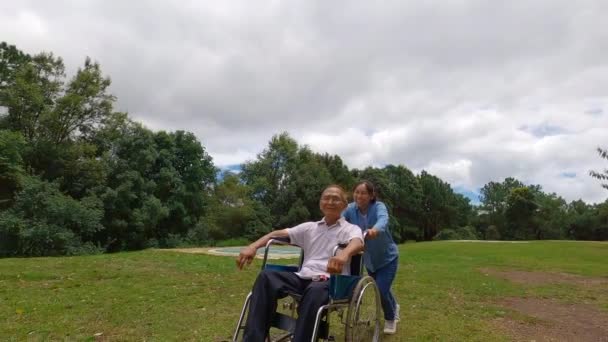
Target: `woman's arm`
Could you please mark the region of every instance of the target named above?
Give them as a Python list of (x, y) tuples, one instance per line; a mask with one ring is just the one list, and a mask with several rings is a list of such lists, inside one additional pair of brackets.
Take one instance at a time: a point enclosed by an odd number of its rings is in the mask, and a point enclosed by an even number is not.
[(377, 219), (373, 227), (374, 228), (383, 232), (386, 231), (389, 221), (389, 217), (387, 208), (384, 203), (380, 202), (377, 202), (376, 211), (377, 209), (376, 215), (377, 213)]
[(366, 239), (374, 239), (381, 233), (385, 232), (388, 225), (389, 220), (388, 211), (384, 203), (380, 202), (376, 202), (376, 221), (372, 228), (368, 229), (367, 232)]

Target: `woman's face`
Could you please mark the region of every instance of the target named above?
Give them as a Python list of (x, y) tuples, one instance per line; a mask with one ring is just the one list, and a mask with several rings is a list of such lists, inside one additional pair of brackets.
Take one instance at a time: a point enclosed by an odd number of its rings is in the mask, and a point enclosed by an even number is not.
[(355, 189), (353, 196), (355, 202), (359, 208), (367, 208), (372, 198), (372, 194), (368, 191), (365, 185), (366, 184), (359, 184)]

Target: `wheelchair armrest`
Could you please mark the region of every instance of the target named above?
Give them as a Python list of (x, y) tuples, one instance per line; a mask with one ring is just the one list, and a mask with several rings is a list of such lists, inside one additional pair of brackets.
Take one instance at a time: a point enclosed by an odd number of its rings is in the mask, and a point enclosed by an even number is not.
[(287, 238), (274, 238), (269, 240), (266, 245), (265, 248), (269, 248), (272, 245), (292, 245), (290, 244), (290, 240), (287, 236)]
[[(290, 241), (289, 237), (284, 237), (286, 238), (276, 238), (270, 239), (267, 243), (264, 248), (264, 255), (262, 265), (262, 269), (263, 271), (266, 267), (268, 258), (268, 254), (270, 250), (270, 247), (274, 245), (287, 246), (292, 246), (296, 247), (301, 248), (300, 246), (293, 244), (290, 243)], [(303, 251), (301, 251), (300, 256), (300, 260), (299, 265), (297, 268), (301, 267), (301, 265), (303, 261)]]
[[(345, 249), (348, 245), (348, 243), (339, 243), (335, 248), (334, 246), (333, 255), (335, 256), (338, 250), (341, 249)], [(367, 235), (368, 231), (364, 231), (362, 235), (363, 240), (363, 244), (365, 244), (365, 239)], [(363, 252), (358, 253), (361, 254), (363, 254)]]
[[(352, 256), (350, 262), (350, 274), (354, 276), (359, 276), (362, 274), (363, 264), (363, 256), (364, 252), (362, 251)], [(344, 249), (348, 246), (348, 243), (340, 243), (333, 248), (332, 255), (336, 256), (339, 250)], [(363, 233), (363, 242), (367, 234), (367, 231)]]

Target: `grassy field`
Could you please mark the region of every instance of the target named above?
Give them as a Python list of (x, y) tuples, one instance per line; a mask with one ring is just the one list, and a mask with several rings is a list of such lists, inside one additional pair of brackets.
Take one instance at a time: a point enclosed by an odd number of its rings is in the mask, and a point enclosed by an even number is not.
[[(221, 341), (230, 339), (243, 301), (259, 269), (259, 260), (246, 271), (236, 271), (233, 258), (152, 250), (137, 252), (77, 257), (12, 259), (0, 259), (0, 341), (88, 340)], [(400, 267), (394, 289), (401, 306), (402, 319), (397, 335), (388, 337), (384, 341), (460, 341), (464, 340), (491, 341), (510, 340), (490, 323), (497, 318), (508, 316), (523, 320), (527, 318), (498, 306), (496, 301), (506, 297), (552, 298), (567, 303), (586, 303), (608, 313), (608, 292), (601, 289), (560, 284), (528, 285), (515, 283), (489, 275), (479, 269), (542, 271), (568, 273), (608, 280), (608, 244), (587, 242), (477, 243), (473, 242), (432, 242), (400, 245)]]

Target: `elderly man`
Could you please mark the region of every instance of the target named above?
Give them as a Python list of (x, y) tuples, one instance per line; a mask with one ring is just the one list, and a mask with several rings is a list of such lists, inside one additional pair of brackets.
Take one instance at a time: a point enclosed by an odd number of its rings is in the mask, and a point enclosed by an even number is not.
[[(291, 228), (276, 230), (269, 233), (242, 250), (237, 260), (237, 268), (242, 269), (245, 264), (250, 264), (258, 248), (265, 246), (271, 238), (289, 238), (291, 243), (300, 246), (304, 252), (304, 258), (300, 272), (295, 273), (267, 270), (261, 272), (254, 283), (243, 341), (250, 342), (259, 342), (264, 341), (269, 331), (270, 323), (276, 309), (278, 299), (284, 297), (289, 293), (295, 293), (303, 295), (298, 307), (298, 313), (293, 342), (311, 341), (314, 323), (318, 309), (329, 301), (329, 274), (343, 273), (348, 274), (349, 268), (345, 266), (352, 256), (363, 250), (363, 240), (361, 229), (357, 226), (349, 223), (340, 215), (347, 205), (346, 192), (338, 185), (329, 185), (323, 192), (320, 199), (320, 208), (324, 216), (321, 221), (304, 223)], [(333, 247), (343, 242), (348, 246), (333, 257)]]

